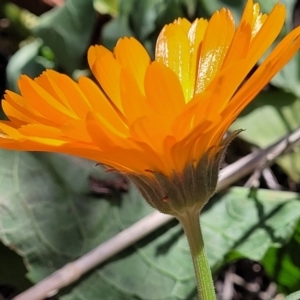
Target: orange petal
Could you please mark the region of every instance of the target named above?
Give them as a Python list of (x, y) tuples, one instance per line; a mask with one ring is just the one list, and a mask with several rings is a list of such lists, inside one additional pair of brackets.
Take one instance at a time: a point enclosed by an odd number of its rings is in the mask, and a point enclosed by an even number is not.
[(79, 80), (79, 86), (89, 101), (93, 112), (100, 114), (105, 118), (107, 123), (114, 124), (115, 129), (121, 132), (127, 132), (127, 124), (124, 120), (124, 117), (119, 112), (112, 102), (107, 99), (103, 93), (97, 86), (93, 81), (85, 77), (81, 77)]
[(128, 147), (128, 143), (126, 142), (126, 138), (128, 137), (125, 133), (120, 131), (116, 128), (114, 123), (107, 122), (103, 115), (97, 113), (89, 112), (86, 119), (86, 128), (91, 138), (94, 142), (98, 146), (100, 150), (108, 150), (115, 146), (123, 146), (124, 148)]
[[(203, 101), (199, 107), (203, 106), (199, 110), (200, 114), (206, 116), (212, 113), (220, 114), (225, 108), (228, 104), (232, 97), (236, 92), (250, 71), (249, 66), (247, 59), (242, 59), (244, 60), (237, 61), (233, 63), (225, 69), (222, 69), (207, 88), (207, 91), (211, 91), (212, 97), (210, 100), (205, 100), (210, 102), (206, 104)], [(199, 116), (195, 112), (195, 119), (198, 120)]]
[(15, 93), (10, 91), (6, 91), (5, 98), (2, 105), (5, 113), (9, 117), (13, 115), (23, 122), (36, 123), (42, 123), (48, 125), (54, 126), (56, 125), (53, 121), (46, 119), (39, 114), (34, 108), (30, 107), (26, 100), (21, 96)]
[(147, 102), (145, 95), (141, 91), (139, 87), (137, 82), (132, 74), (128, 69), (124, 69), (121, 73), (121, 94), (123, 110), (127, 121), (129, 126), (137, 119), (141, 117), (149, 114), (153, 111), (151, 107)]
[(116, 112), (116, 108), (113, 103), (109, 100), (99, 87), (97, 86), (95, 82), (90, 79), (86, 77), (80, 77), (78, 81), (79, 88), (80, 88), (88, 100), (92, 110), (97, 112), (106, 111), (108, 110), (111, 113), (118, 115)]
[(5, 112), (5, 115), (11, 120), (14, 125), (14, 127), (18, 127), (27, 123), (34, 123), (37, 121), (27, 116), (29, 115), (25, 115), (18, 110), (13, 107), (10, 103), (6, 101), (2, 101), (2, 107)]
[(148, 103), (151, 108), (158, 114), (164, 116), (166, 122), (170, 122), (183, 108), (185, 104), (183, 93), (181, 86), (177, 77), (174, 72), (167, 67), (161, 63), (157, 62), (153, 62), (148, 68), (146, 73), (145, 80), (145, 90)]
[(19, 132), (27, 138), (27, 136), (32, 136), (46, 138), (57, 139), (61, 139), (60, 134), (61, 133), (60, 129), (55, 128), (50, 126), (48, 126), (41, 124), (27, 124), (29, 125), (25, 125), (19, 128)]
[[(28, 149), (31, 151), (39, 151), (56, 152), (60, 152), (59, 149), (54, 149), (57, 147), (59, 147), (65, 144), (66, 142), (67, 141), (63, 140), (47, 138), (32, 136), (29, 139), (30, 142), (34, 142), (40, 145), (38, 147), (37, 144), (34, 148)], [(50, 147), (52, 148), (49, 148)], [(32, 150), (33, 149), (35, 150)]]
[(64, 94), (61, 90), (62, 87), (59, 82), (59, 78), (62, 76), (65, 76), (53, 70), (48, 70), (44, 72), (39, 76), (40, 77), (35, 78), (35, 82), (39, 85), (43, 87), (52, 97), (59, 101), (67, 108), (71, 111), (72, 111), (72, 109), (67, 99)]
[(51, 120), (59, 124), (63, 123), (73, 116), (71, 112), (67, 108), (54, 98), (45, 90), (35, 82), (28, 77), (23, 75), (19, 81), (19, 87), (21, 91), (22, 96), (27, 100), (30, 106), (31, 106), (46, 118)]
[(184, 31), (186, 35), (187, 35), (191, 27), (191, 22), (189, 21), (185, 18), (179, 18), (175, 20), (174, 23), (179, 25)]
[(196, 19), (191, 26), (189, 31), (188, 34), (188, 38), (190, 42), (190, 52), (189, 75), (189, 89), (187, 98), (191, 100), (194, 94), (194, 90), (196, 81), (197, 70), (200, 57), (201, 50), (203, 38), (204, 38), (208, 23), (208, 21), (204, 19), (200, 18), (202, 19)]
[(137, 142), (142, 148), (146, 150), (147, 156), (149, 160), (156, 164), (156, 168), (152, 171), (157, 171), (159, 165), (159, 168), (167, 169), (172, 163), (170, 160), (168, 145), (169, 144), (165, 142), (167, 137), (169, 142), (171, 136), (170, 129), (167, 124), (164, 123), (163, 117), (153, 114), (137, 119), (135, 123), (134, 122), (130, 128), (130, 135), (133, 140)]
[(144, 90), (144, 81), (145, 73), (147, 68), (150, 63), (150, 58), (147, 52), (143, 46), (135, 39), (131, 37), (132, 38), (127, 38), (119, 39), (115, 48), (114, 52), (116, 59), (121, 65), (124, 68), (128, 69), (134, 78), (141, 92), (145, 91)]
[(130, 134), (133, 139), (147, 144), (156, 152), (160, 152), (161, 155), (163, 146), (163, 142), (165, 138), (170, 130), (164, 122), (162, 118), (156, 115), (152, 115), (148, 116), (145, 116), (136, 120), (136, 121), (130, 128)]
[(174, 120), (171, 125), (172, 132), (176, 139), (181, 139), (187, 135), (190, 131), (194, 123), (195, 119), (194, 117), (196, 109), (199, 105), (200, 109), (201, 109), (203, 103), (209, 103), (210, 99), (212, 99), (212, 93), (210, 92), (205, 91), (204, 93), (198, 94), (194, 96), (194, 97), (188, 104), (184, 109), (178, 116), (174, 118)]
[(267, 58), (260, 66), (256, 71), (247, 81), (240, 89), (235, 95), (224, 112), (224, 116), (227, 115), (233, 121), (237, 116), (244, 108), (262, 89), (271, 79), (295, 54), (299, 50), (300, 46), (300, 27), (297, 27), (284, 38), (275, 48)]
[[(241, 19), (225, 59), (223, 66), (223, 68), (228, 66), (228, 64), (233, 63), (238, 60), (247, 57), (253, 37), (257, 34), (267, 19), (267, 15), (260, 14), (260, 8), (258, 3), (254, 4), (252, 0), (248, 0)], [(249, 68), (251, 69), (257, 61), (266, 50), (270, 44), (264, 42), (261, 52), (255, 52), (256, 56), (249, 62)]]
[(100, 152), (98, 156), (100, 162), (123, 172), (129, 173), (144, 174), (152, 167), (148, 160), (145, 160), (145, 156), (147, 156), (147, 153), (144, 153), (135, 149), (128, 149), (128, 151), (124, 151), (124, 149), (116, 147), (116, 148), (112, 150), (108, 153), (109, 152)]
[(215, 76), (220, 69), (229, 47), (233, 37), (235, 29), (234, 26), (234, 20), (229, 10), (223, 9), (219, 12), (214, 13), (208, 24), (202, 46), (201, 51), (197, 74), (197, 78), (195, 90), (195, 93), (200, 93), (205, 89)]
[(85, 120), (71, 120), (63, 126), (62, 125), (61, 132), (61, 137), (70, 140), (76, 141), (80, 141), (84, 143), (92, 143), (92, 140), (86, 128)]
[(12, 125), (10, 121), (0, 121), (0, 126), (1, 140), (2, 138), (9, 139), (20, 140), (23, 138), (23, 134), (22, 136), (17, 129), (11, 126)]
[(112, 53), (103, 47), (99, 46), (97, 47), (90, 47), (88, 54), (89, 58), (89, 62), (92, 71), (97, 80), (101, 86), (105, 93), (119, 110), (121, 112), (123, 112), (122, 103), (120, 93), (120, 82), (121, 64), (114, 58)]
[[(113, 54), (107, 49), (101, 45), (94, 45), (96, 46), (91, 46), (88, 50), (87, 56), (89, 65), (92, 71), (93, 69), (95, 64), (98, 57), (105, 55), (111, 55), (109, 56), (113, 57)], [(96, 76), (95, 73), (94, 75)]]
[(252, 28), (253, 20), (254, 16), (253, 15), (255, 10), (253, 2), (253, 0), (247, 0), (242, 16), (240, 22), (240, 24), (245, 23), (251, 25)]
[[(87, 111), (91, 110), (92, 108), (90, 105), (88, 100), (83, 92), (82, 92), (77, 83), (67, 76), (63, 74), (59, 74), (55, 79), (49, 73), (49, 81), (50, 85), (52, 85), (55, 90), (57, 97), (66, 107), (74, 113), (73, 117), (77, 119), (80, 118), (85, 118)], [(55, 83), (53, 79), (57, 80)]]
[(259, 59), (266, 51), (274, 41), (279, 34), (283, 26), (285, 19), (286, 12), (284, 4), (277, 3), (266, 20), (257, 34), (252, 39), (247, 58), (249, 62), (249, 65), (254, 65)]
[(252, 29), (249, 23), (243, 22), (239, 24), (239, 25), (234, 36), (223, 63), (222, 68), (225, 68), (232, 63), (239, 60), (244, 58), (247, 56), (251, 41), (252, 35)]
[(190, 47), (190, 43), (188, 39), (185, 27), (177, 23), (173, 23), (165, 26), (161, 32), (157, 40), (155, 57), (157, 61), (167, 66), (174, 71), (180, 81), (186, 102), (189, 101), (190, 91), (194, 86), (194, 82), (190, 82), (189, 79)]

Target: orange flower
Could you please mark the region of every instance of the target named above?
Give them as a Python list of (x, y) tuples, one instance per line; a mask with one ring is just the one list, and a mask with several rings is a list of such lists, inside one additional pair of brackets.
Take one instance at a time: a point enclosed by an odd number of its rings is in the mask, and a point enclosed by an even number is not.
[(3, 108), (9, 120), (0, 122), (0, 147), (5, 149), (35, 151), (45, 151), (66, 153), (91, 159), (126, 174), (149, 176), (155, 171), (168, 176), (175, 173), (180, 175), (189, 163), (196, 164), (209, 152), (217, 152), (227, 129), (243, 109), (281, 68), (287, 63), (300, 47), (300, 27), (296, 28), (284, 38), (246, 82), (245, 78), (280, 33), (285, 20), (285, 7), (281, 4), (277, 4), (269, 15), (259, 13), (259, 5), (248, 0), (240, 24), (235, 28), (232, 12), (224, 8), (214, 13), (210, 20), (198, 19), (191, 23), (185, 19), (179, 19), (163, 28), (157, 40), (155, 59), (152, 63), (144, 47), (135, 38), (124, 38), (119, 40), (113, 52), (101, 46), (94, 46), (89, 49), (88, 56), (89, 65), (100, 87), (89, 78), (81, 77), (77, 83), (65, 75), (49, 70), (45, 71), (41, 76), (33, 80), (23, 75), (19, 82), (20, 95), (7, 90), (3, 104)]

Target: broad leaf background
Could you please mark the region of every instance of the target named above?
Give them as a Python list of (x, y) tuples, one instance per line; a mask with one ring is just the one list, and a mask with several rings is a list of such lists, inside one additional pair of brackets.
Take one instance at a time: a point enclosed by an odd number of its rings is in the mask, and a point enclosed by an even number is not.
[[(28, 272), (26, 276), (32, 283), (36, 283), (67, 263), (74, 260), (147, 215), (152, 211), (132, 185), (127, 184), (124, 190), (112, 189), (100, 194), (95, 185), (121, 180), (116, 174), (104, 172), (96, 163), (62, 155), (41, 153), (25, 153), (0, 151), (0, 240), (23, 259)], [(112, 18), (103, 28), (98, 41), (112, 49), (118, 38), (125, 35), (135, 36), (144, 44), (153, 57), (156, 37), (163, 25), (178, 17), (186, 16), (190, 19), (201, 16), (209, 17), (214, 10), (225, 6), (231, 8), (237, 20), (241, 14), (245, 0), (205, 0), (201, 1), (183, 0), (124, 0), (116, 1), (94, 0), (67, 0), (65, 6), (56, 8), (39, 17), (36, 25), (32, 30), (33, 41), (20, 49), (11, 59), (7, 71), (8, 87), (17, 90), (17, 79), (22, 72), (34, 77), (46, 68), (55, 68), (72, 75), (85, 69), (85, 53), (90, 43), (96, 21), (96, 11), (112, 14)], [(300, 204), (298, 194), (286, 191), (254, 190), (237, 187), (221, 193), (211, 200), (201, 217), (207, 250), (212, 268), (215, 273), (226, 264), (242, 257), (261, 261), (269, 275), (278, 285), (279, 290), (288, 293), (300, 290), (300, 260), (296, 254), (300, 246)], [(187, 244), (180, 225), (174, 220), (90, 272), (77, 282), (60, 292), (59, 299), (66, 300), (122, 299), (129, 300), (196, 299), (193, 269)], [(299, 58), (297, 55), (243, 113), (233, 125), (231, 129), (246, 129), (239, 137), (257, 147), (265, 147), (300, 126)], [(299, 153), (295, 152), (278, 158), (277, 163), (295, 183), (300, 181), (300, 168)], [(295, 0), (283, 0), (287, 8), (287, 20), (283, 34), (292, 28)], [(270, 0), (261, 2), (262, 9), (268, 12), (277, 1)], [(29, 283), (22, 277), (25, 271), (23, 266), (19, 287), (23, 290)]]
[[(74, 158), (58, 155), (24, 153), (1, 151), (1, 191), (7, 191), (0, 197), (0, 235), (5, 244), (15, 248), (26, 260), (29, 267), (28, 279), (37, 282), (68, 262), (77, 258), (148, 214), (152, 211), (132, 185), (126, 192), (103, 196), (93, 194), (91, 188), (91, 180), (96, 181), (112, 180), (113, 174), (107, 174), (93, 163)], [(95, 299), (101, 297), (108, 299), (193, 299), (195, 295), (194, 276), (187, 244), (180, 225), (175, 220), (112, 259), (89, 274), (61, 299)], [(211, 265), (216, 269), (223, 263), (225, 255), (234, 250), (245, 256), (259, 261), (271, 246), (281, 245), (291, 236), (300, 214), (300, 203), (295, 193), (261, 190), (252, 195), (246, 188), (236, 188), (211, 202), (210, 207), (203, 213), (202, 220), (207, 248)]]

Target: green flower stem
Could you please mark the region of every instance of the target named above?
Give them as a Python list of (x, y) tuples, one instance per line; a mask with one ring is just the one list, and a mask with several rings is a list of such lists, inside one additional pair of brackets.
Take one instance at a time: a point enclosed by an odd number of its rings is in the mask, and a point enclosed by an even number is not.
[(188, 211), (185, 213), (176, 218), (178, 218), (182, 225), (186, 234), (190, 248), (194, 266), (196, 277), (198, 294), (200, 300), (216, 300), (216, 295), (211, 272), (208, 260), (206, 254), (199, 219), (199, 213), (192, 211)]

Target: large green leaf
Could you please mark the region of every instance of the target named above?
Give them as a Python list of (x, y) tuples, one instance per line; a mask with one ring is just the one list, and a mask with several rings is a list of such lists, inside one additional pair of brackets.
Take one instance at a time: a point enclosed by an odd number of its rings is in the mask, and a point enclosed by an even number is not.
[(10, 26), (12, 30), (11, 34), (12, 34), (11, 38), (13, 39), (17, 38), (18, 39), (26, 39), (30, 34), (30, 29), (29, 29), (31, 24), (35, 23), (38, 17), (35, 16), (25, 9), (23, 9), (16, 5), (10, 1), (1, 1), (0, 6), (0, 10), (1, 18), (5, 17), (9, 20)]
[(300, 216), (298, 194), (294, 193), (265, 190), (261, 189), (255, 193), (249, 192), (248, 188), (233, 188), (206, 212), (202, 216), (202, 221), (208, 254), (213, 267), (220, 265), (223, 262), (224, 256), (228, 254), (231, 249), (243, 256), (255, 260), (261, 260), (264, 256), (267, 250), (272, 246), (284, 244), (292, 234), (296, 223)]
[(119, 10), (120, 0), (93, 0), (95, 9), (100, 13), (103, 14), (109, 14), (113, 16), (119, 15), (118, 14)]
[(51, 48), (55, 55), (59, 65), (67, 72), (71, 74), (75, 69), (79, 68), (82, 62), (84, 54), (89, 44), (96, 19), (96, 14), (94, 9), (92, 0), (67, 0), (64, 5), (60, 7), (56, 7), (50, 11), (43, 14), (40, 18), (39, 24), (34, 28), (34, 32), (38, 37), (42, 38), (45, 44)]
[(133, 36), (140, 40), (152, 56), (156, 39), (159, 32), (166, 23), (172, 22), (177, 18), (186, 16), (186, 10), (194, 10), (193, 5), (186, 0), (185, 1), (177, 0), (167, 0), (163, 1), (159, 0), (146, 0), (142, 1), (138, 0), (132, 0), (128, 1), (120, 1), (120, 12), (118, 18), (114, 19), (104, 27), (101, 40), (106, 47), (113, 48), (118, 39), (124, 36)]
[(271, 80), (272, 84), (287, 91), (289, 91), (300, 97), (300, 69), (299, 71), (300, 65), (300, 56), (298, 52), (293, 59)]
[(285, 300), (299, 300), (300, 298), (300, 291), (298, 291), (294, 293), (289, 295), (288, 296), (283, 299)]
[(119, 10), (119, 14), (118, 18), (116, 18), (107, 23), (104, 27), (102, 32), (101, 41), (105, 46), (111, 49), (114, 47), (118, 39), (125, 36), (135, 36), (135, 35), (131, 28), (130, 23), (129, 17), (130, 13), (133, 9), (134, 5), (134, 0), (128, 0), (126, 1), (121, 1), (120, 4)]
[(12, 250), (6, 247), (0, 242), (0, 286), (5, 285), (14, 287), (17, 291), (22, 291), (28, 288), (32, 285), (25, 277), (27, 271), (25, 267), (21, 257), (19, 256)]
[[(150, 213), (152, 209), (148, 206), (137, 191), (129, 185), (129, 191), (112, 189), (111, 180), (122, 180), (111, 173), (105, 173), (93, 163), (70, 157), (58, 155), (24, 153), (0, 151), (0, 238), (7, 245), (13, 245), (17, 252), (23, 256), (29, 269), (29, 278), (35, 283), (65, 264), (79, 257), (96, 246)], [(196, 295), (192, 263), (185, 238), (177, 222), (173, 221), (89, 273), (70, 290), (65, 290), (64, 300), (87, 299), (194, 299)], [(285, 242), (290, 236), (300, 213), (300, 206), (296, 194), (261, 190), (255, 197), (249, 196), (249, 190), (242, 188), (235, 188), (217, 201), (213, 199), (201, 218), (210, 262), (215, 269), (222, 264), (225, 255), (233, 248), (248, 257), (260, 259), (270, 247)], [(102, 195), (95, 194), (95, 185), (101, 185)], [(103, 189), (103, 185), (111, 186)]]
[(241, 16), (242, 11), (245, 5), (245, 1), (243, 0), (228, 0), (230, 1), (222, 0), (204, 0), (202, 1), (197, 1), (197, 13), (206, 16), (211, 16), (216, 10), (220, 10), (222, 7), (226, 7), (230, 9), (233, 13), (237, 21)]
[[(26, 153), (8, 152), (3, 151), (0, 158), (1, 164), (0, 233), (1, 239), (8, 245), (13, 245), (26, 260), (29, 267), (29, 278), (35, 282), (46, 276), (69, 261), (73, 260), (135, 222), (152, 211), (134, 188), (125, 193), (117, 193), (104, 196), (94, 195), (89, 188), (89, 177), (94, 176), (100, 183), (114, 176), (110, 173), (105, 173), (93, 163), (82, 162), (78, 159), (54, 155), (41, 154), (35, 155)], [(91, 274), (81, 283), (70, 297), (75, 297), (79, 293), (87, 293), (88, 299), (97, 299), (100, 292), (103, 299), (134, 299), (135, 296), (147, 299), (183, 299), (194, 290), (193, 269), (185, 241), (182, 235), (182, 230), (175, 221), (153, 234)], [(83, 288), (88, 287), (89, 292)], [(95, 289), (95, 280), (97, 284)]]
[[(292, 93), (299, 98), (300, 96), (300, 56), (298, 52), (283, 68), (271, 81), (273, 85), (284, 90)], [(287, 9), (285, 30), (282, 33), (280, 37), (283, 38), (284, 34), (286, 34), (292, 30), (294, 25), (293, 24), (293, 19), (296, 15), (294, 11), (296, 7), (297, 1), (293, 0), (282, 0), (281, 3), (285, 4), (286, 9)]]
[[(234, 123), (231, 127), (232, 130), (241, 129), (246, 129), (240, 135), (241, 138), (262, 148), (265, 147), (281, 138), (283, 136), (291, 132), (300, 126), (300, 100), (295, 96), (293, 94), (278, 90), (272, 90), (270, 91), (262, 92), (244, 111)], [(278, 158), (277, 162), (285, 171), (290, 177), (296, 181), (300, 181), (300, 155), (297, 151)]]
[(290, 133), (300, 125), (300, 102), (293, 94), (278, 90), (264, 91), (247, 107), (232, 125), (231, 130), (242, 129), (246, 129), (239, 135), (248, 141), (261, 147), (265, 147), (277, 141), (281, 137), (289, 133)]
[(10, 59), (6, 69), (7, 79), (7, 86), (10, 90), (19, 91), (17, 83), (19, 78), (22, 74), (25, 74), (32, 78), (36, 77), (43, 71), (47, 68), (55, 67), (53, 63), (40, 55), (42, 44), (41, 40), (37, 39), (32, 42), (24, 46), (17, 51)]
[(268, 252), (263, 261), (264, 266), (269, 275), (277, 284), (279, 289), (284, 292), (288, 294), (295, 291), (300, 290), (300, 259), (299, 255), (300, 243), (300, 222), (297, 228), (293, 237), (288, 244), (281, 248), (271, 248)]

